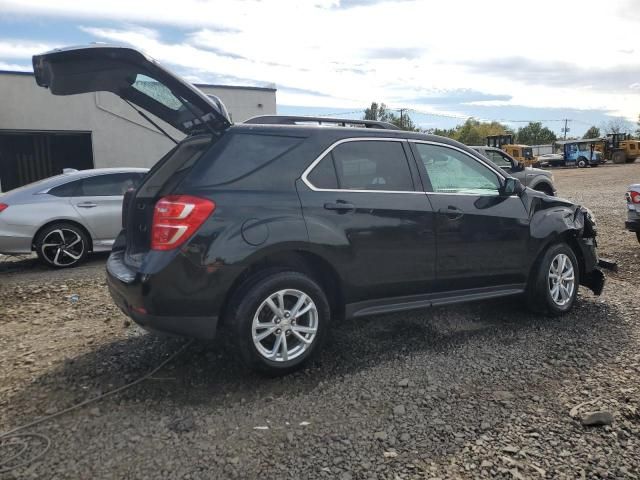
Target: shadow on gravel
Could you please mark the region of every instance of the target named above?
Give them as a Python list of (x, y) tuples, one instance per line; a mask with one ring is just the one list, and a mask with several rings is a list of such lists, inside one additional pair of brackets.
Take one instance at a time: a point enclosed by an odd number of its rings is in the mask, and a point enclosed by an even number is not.
[(0, 275), (5, 274), (11, 274), (31, 272), (35, 273), (39, 272), (43, 273), (48, 271), (53, 273), (58, 272), (70, 272), (100, 265), (105, 263), (108, 256), (109, 252), (94, 253), (89, 255), (84, 263), (76, 267), (69, 269), (55, 269), (40, 262), (35, 254), (31, 255), (10, 256), (0, 255)]
[[(332, 335), (316, 362), (303, 371), (281, 379), (269, 379), (250, 372), (240, 365), (229, 346), (223, 330), (214, 344), (195, 343), (152, 378), (114, 397), (120, 403), (145, 401), (151, 410), (163, 399), (173, 404), (195, 405), (204, 403), (219, 406), (286, 395), (289, 399), (314, 388), (321, 382), (330, 382), (390, 360), (402, 359), (415, 355), (456, 355), (461, 348), (473, 352), (475, 347), (494, 344), (496, 350), (518, 342), (535, 343), (535, 356), (540, 365), (556, 365), (558, 352), (571, 351), (572, 359), (586, 373), (592, 367), (614, 356), (628, 337), (621, 313), (615, 306), (601, 303), (591, 298), (583, 298), (569, 316), (553, 320), (524, 312), (517, 300), (504, 300), (403, 313), (342, 322), (334, 326)], [(48, 401), (54, 399), (60, 409), (137, 379), (147, 373), (184, 344), (185, 340), (145, 334), (100, 346), (89, 353), (69, 360), (38, 378), (25, 389), (14, 394), (5, 405), (22, 405), (21, 415), (44, 415)], [(615, 345), (606, 345), (613, 334), (619, 339)]]

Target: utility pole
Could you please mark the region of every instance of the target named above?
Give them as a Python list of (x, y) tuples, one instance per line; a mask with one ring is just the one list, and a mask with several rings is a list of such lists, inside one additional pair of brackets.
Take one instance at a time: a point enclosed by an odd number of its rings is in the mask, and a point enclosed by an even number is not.
[(404, 129), (404, 111), (408, 110), (405, 108), (401, 108), (399, 109), (400, 115), (400, 128), (403, 129)]
[(566, 140), (567, 134), (567, 133), (569, 130), (568, 126), (567, 126), (569, 119), (564, 119), (564, 128), (562, 129), (564, 133), (564, 140)]

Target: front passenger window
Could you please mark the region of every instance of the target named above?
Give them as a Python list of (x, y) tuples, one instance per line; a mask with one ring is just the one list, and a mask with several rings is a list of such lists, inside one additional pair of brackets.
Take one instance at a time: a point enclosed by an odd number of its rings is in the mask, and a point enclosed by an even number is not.
[(415, 146), (432, 187), (432, 191), (436, 193), (453, 193), (475, 195), (497, 195), (500, 187), (500, 182), (497, 175), (487, 167), (462, 152), (444, 146), (416, 143)]

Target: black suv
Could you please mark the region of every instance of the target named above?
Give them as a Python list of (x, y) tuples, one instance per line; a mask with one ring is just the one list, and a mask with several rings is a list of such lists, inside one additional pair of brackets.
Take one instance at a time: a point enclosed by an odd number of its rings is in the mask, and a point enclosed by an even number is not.
[(449, 139), (397, 130), (390, 125), (374, 122), (286, 117), (261, 117), (232, 126), (223, 106), (133, 49), (103, 45), (54, 51), (33, 58), (37, 83), (60, 95), (102, 90), (115, 93), (136, 108), (142, 108), (185, 136), (147, 175), (137, 190), (126, 195), (122, 229), (107, 264), (109, 289), (115, 301), (125, 313), (147, 329), (206, 339), (212, 338), (220, 326), (228, 330), (246, 364), (271, 374), (295, 370), (318, 351), (332, 320), (513, 295), (523, 295), (532, 309), (555, 316), (572, 309), (580, 283), (600, 294), (605, 279), (597, 267), (595, 223), (586, 208), (528, 189), (468, 147)]

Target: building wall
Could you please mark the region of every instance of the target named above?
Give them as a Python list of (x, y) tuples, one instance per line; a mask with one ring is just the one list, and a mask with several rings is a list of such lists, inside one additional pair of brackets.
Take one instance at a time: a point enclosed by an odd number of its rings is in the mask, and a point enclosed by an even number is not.
[[(172, 142), (161, 134), (135, 111), (116, 96), (107, 92), (90, 93), (71, 96), (54, 96), (48, 90), (37, 86), (32, 74), (12, 73), (0, 73), (0, 130), (22, 130), (57, 131), (64, 130), (92, 132), (94, 163), (96, 168), (125, 166), (150, 167), (173, 146)], [(276, 113), (276, 89), (246, 87), (198, 86), (204, 93), (217, 95), (225, 104), (234, 122), (241, 122), (255, 115)], [(177, 140), (183, 135), (159, 120), (157, 121)]]

